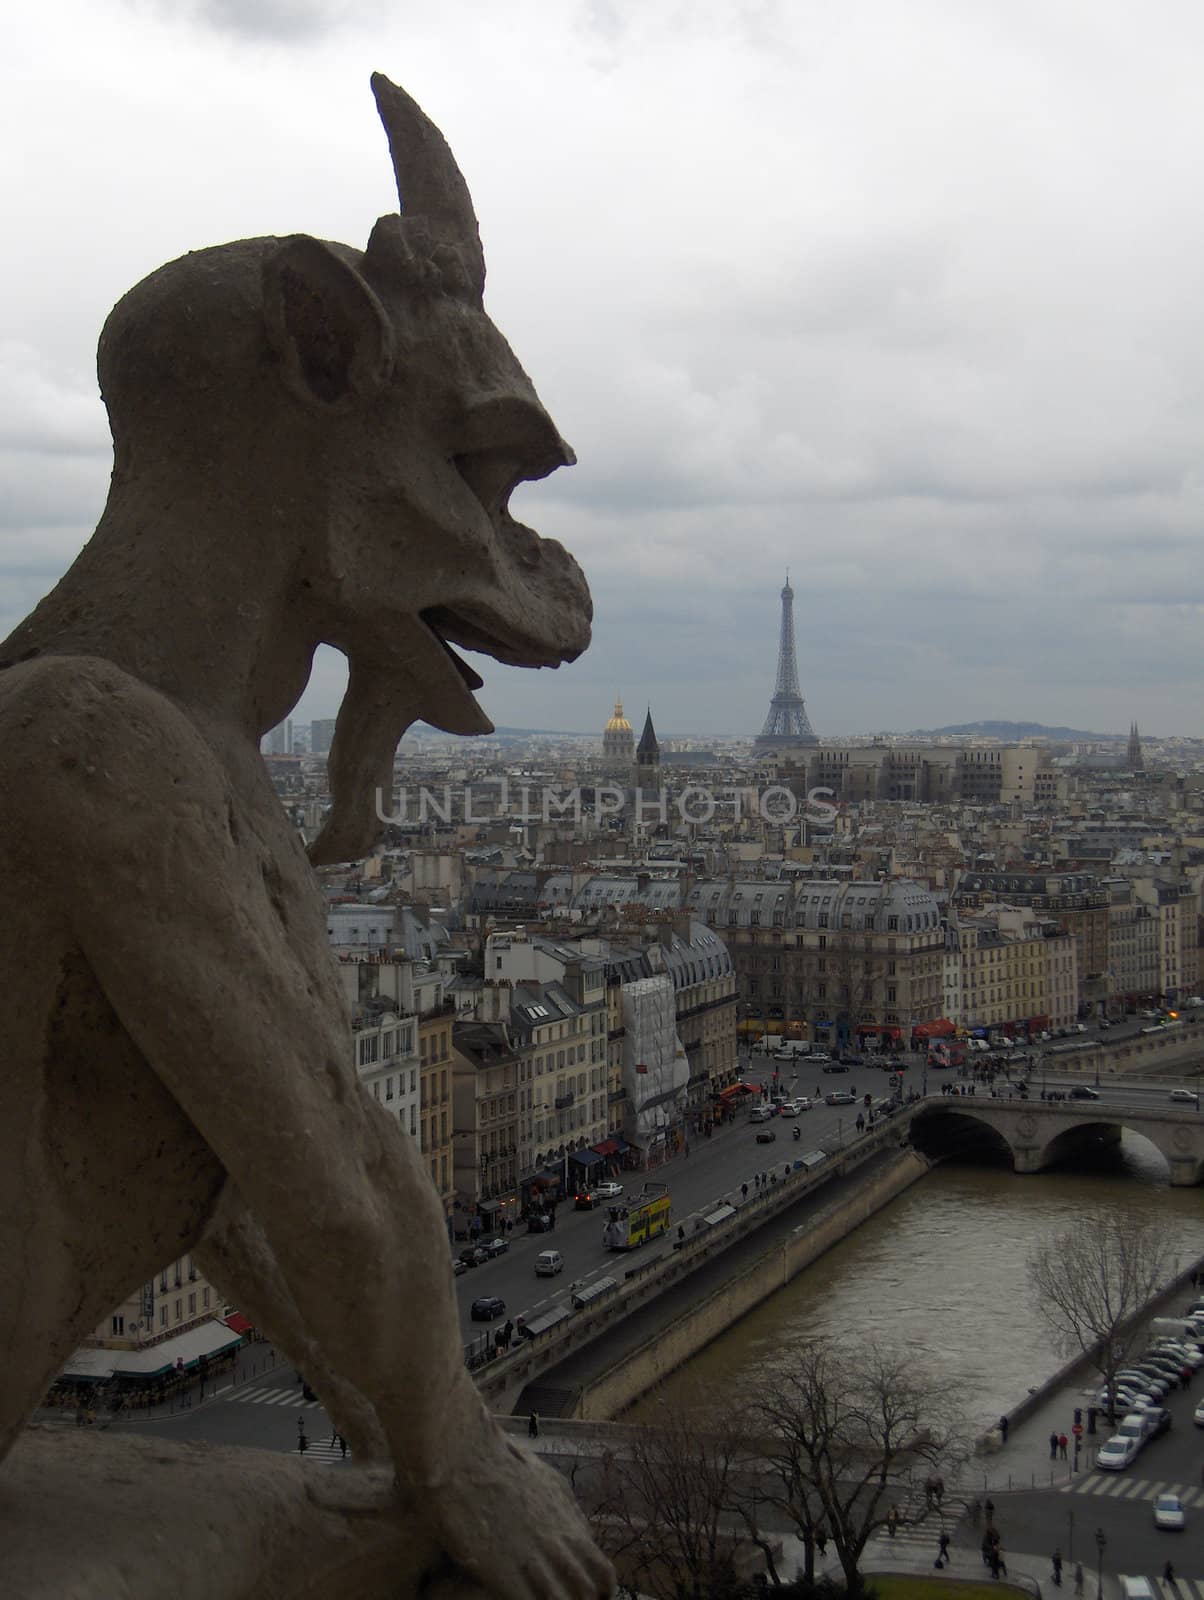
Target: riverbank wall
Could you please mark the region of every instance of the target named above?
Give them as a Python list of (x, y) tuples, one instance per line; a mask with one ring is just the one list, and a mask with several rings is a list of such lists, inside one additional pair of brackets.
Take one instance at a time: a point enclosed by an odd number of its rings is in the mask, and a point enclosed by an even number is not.
[(748, 1235), (739, 1248), (728, 1250), (616, 1327), (611, 1337), (593, 1343), (544, 1374), (523, 1393), (517, 1410), (538, 1410), (588, 1421), (607, 1421), (617, 1417), (669, 1375), (926, 1174), (932, 1163), (909, 1147), (880, 1150), (854, 1172), (833, 1180)]

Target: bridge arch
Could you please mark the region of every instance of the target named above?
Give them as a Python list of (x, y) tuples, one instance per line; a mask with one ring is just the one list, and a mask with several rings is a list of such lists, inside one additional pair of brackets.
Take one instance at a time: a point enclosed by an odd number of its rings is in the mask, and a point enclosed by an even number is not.
[(1168, 1109), (1146, 1110), (1089, 1103), (998, 1101), (979, 1097), (952, 1099), (918, 1109), (911, 1126), (912, 1144), (933, 1159), (957, 1157), (997, 1162), (1008, 1157), (1016, 1173), (1042, 1172), (1078, 1150), (1118, 1145), (1125, 1128), (1147, 1139), (1167, 1160), (1172, 1186), (1192, 1186), (1204, 1183), (1204, 1118)]

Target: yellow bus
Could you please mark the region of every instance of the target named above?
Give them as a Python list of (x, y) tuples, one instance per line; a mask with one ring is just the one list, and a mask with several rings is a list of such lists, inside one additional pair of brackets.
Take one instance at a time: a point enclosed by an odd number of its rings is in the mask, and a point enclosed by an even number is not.
[(610, 1209), (608, 1222), (603, 1232), (603, 1243), (609, 1250), (624, 1250), (633, 1249), (665, 1232), (671, 1223), (671, 1201), (666, 1187), (662, 1185), (647, 1185), (642, 1193), (630, 1207), (615, 1206)]

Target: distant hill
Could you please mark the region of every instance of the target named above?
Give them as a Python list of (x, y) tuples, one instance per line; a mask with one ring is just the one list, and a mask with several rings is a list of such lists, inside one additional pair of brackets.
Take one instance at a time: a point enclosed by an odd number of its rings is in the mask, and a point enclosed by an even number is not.
[(1033, 722), (1018, 722), (985, 720), (961, 725), (952, 725), (934, 729), (913, 731), (912, 737), (949, 736), (987, 737), (1010, 741), (1034, 737), (1042, 737), (1056, 741), (1124, 740), (1128, 735), (1109, 733), (1098, 733), (1065, 727), (1053, 727)]

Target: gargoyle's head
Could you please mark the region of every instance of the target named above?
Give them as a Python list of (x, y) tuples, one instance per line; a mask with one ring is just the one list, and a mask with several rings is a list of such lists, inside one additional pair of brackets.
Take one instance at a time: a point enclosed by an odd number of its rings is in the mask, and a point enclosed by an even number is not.
[[(451, 649), (455, 644), (521, 667), (557, 666), (588, 645), (591, 607), (584, 576), (566, 550), (513, 520), (507, 504), (514, 488), (574, 461), (519, 363), (483, 308), (484, 260), (467, 186), (439, 131), (404, 92), (377, 74), (372, 82), (396, 172), (401, 211), (378, 220), (364, 252), (302, 236), (247, 241), (182, 258), (145, 281), (116, 308), (102, 337), (99, 367), (116, 445), (116, 476), (137, 470), (137, 440), (155, 431), (193, 454), (195, 472), (224, 476), (226, 499), (271, 492), (273, 524), (290, 544), (293, 600), (312, 637), (342, 649), (351, 669), (329, 760), (334, 809), (310, 856), (320, 862), (363, 855), (377, 832), (376, 790), (390, 791), (396, 741), (417, 718), (456, 734), (492, 731), (472, 694), (482, 681)], [(234, 437), (241, 428), (242, 458), (208, 441)]]
[(372, 83), (392, 154), (402, 211), (378, 220), (364, 255), (302, 239), (285, 242), (264, 264), (265, 325), (287, 381), (302, 402), (347, 431), (339, 462), (345, 487), (333, 503), (327, 569), (316, 581), (328, 622), (324, 637), (347, 653), (352, 675), (330, 758), (335, 810), (313, 852), (316, 860), (346, 859), (361, 847), (358, 835), (372, 825), (376, 785), (389, 789), (395, 740), (416, 717), (455, 733), (492, 731), (471, 693), (481, 681), (451, 650), (455, 644), (521, 667), (554, 666), (576, 657), (588, 644), (591, 607), (584, 577), (566, 550), (513, 520), (507, 504), (515, 487), (574, 461), (510, 348), (483, 309), (484, 261), (467, 185), (441, 135), (406, 93), (377, 74)]

